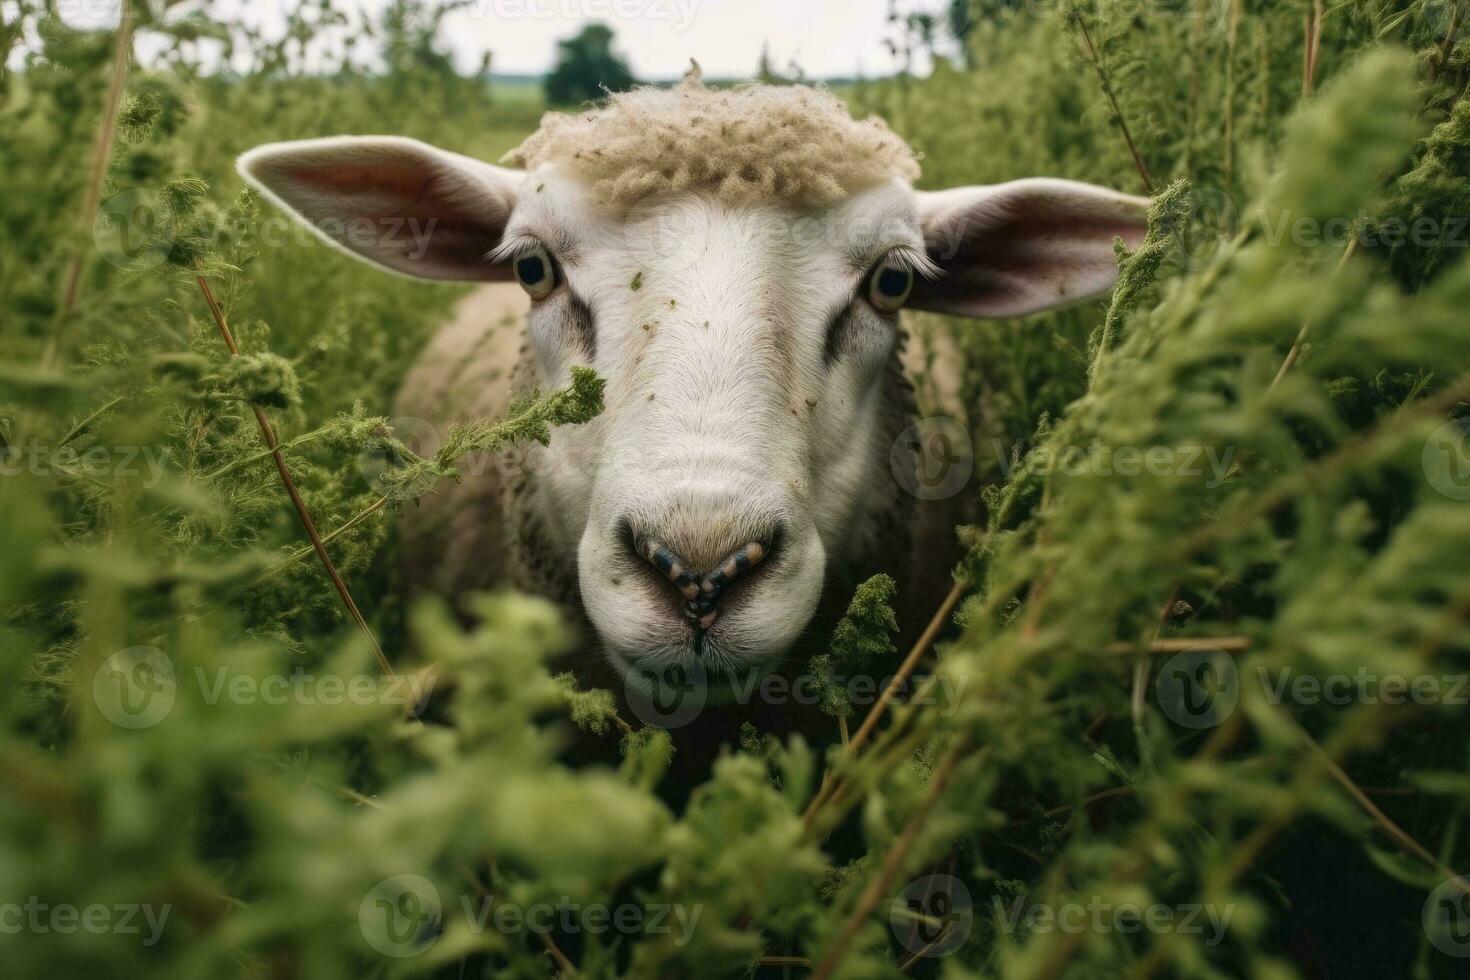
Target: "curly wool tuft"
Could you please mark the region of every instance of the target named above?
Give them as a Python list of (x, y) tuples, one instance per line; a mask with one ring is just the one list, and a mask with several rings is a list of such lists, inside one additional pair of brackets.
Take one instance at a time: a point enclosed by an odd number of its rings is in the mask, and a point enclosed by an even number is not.
[(825, 208), (853, 192), (899, 177), (912, 182), (920, 175), (916, 155), (879, 117), (855, 121), (838, 98), (826, 90), (802, 86), (749, 85), (731, 89), (706, 89), (700, 82), (696, 67), (681, 85), (668, 89), (646, 87), (611, 96), (598, 107), (572, 115), (546, 113), (538, 130), (501, 162), (528, 169), (547, 164), (560, 164), (591, 185), (600, 201), (623, 208), (651, 194), (707, 189), (727, 204), (776, 199), (799, 208)]

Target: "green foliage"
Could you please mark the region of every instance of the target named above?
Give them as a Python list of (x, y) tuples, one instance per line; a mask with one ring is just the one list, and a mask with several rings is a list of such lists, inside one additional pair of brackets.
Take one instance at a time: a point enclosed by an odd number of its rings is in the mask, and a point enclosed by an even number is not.
[(896, 652), (889, 635), (899, 629), (891, 604), (897, 593), (897, 583), (887, 574), (879, 574), (860, 584), (855, 591), (846, 613), (834, 629), (831, 640), (831, 653), (813, 656), (809, 669), (817, 688), (821, 709), (828, 714), (840, 717), (850, 716), (853, 710), (840, 681), (858, 675), (870, 675), (879, 665), (880, 659)]
[(378, 480), (386, 498), (398, 500), (415, 498), (443, 477), (457, 477), (456, 462), (473, 453), (494, 453), (517, 441), (535, 441), (545, 445), (549, 442), (551, 426), (576, 424), (590, 420), (602, 411), (604, 381), (590, 368), (575, 365), (571, 370), (571, 383), (567, 388), (547, 394), (534, 393), (511, 404), (505, 418), (500, 420), (484, 419), (452, 426), (433, 459), (420, 459), (399, 444), (391, 444), (390, 457), (398, 466), (381, 474)]
[(221, 372), (221, 380), (224, 387), (239, 395), (245, 401), (256, 406), (283, 409), (295, 407), (301, 400), (300, 383), (290, 362), (280, 356), (267, 352), (245, 354), (227, 361)]
[[(382, 276), (291, 230), (240, 190), (230, 161), (254, 143), (344, 131), (399, 131), (491, 160), (519, 140), (540, 111), (454, 73), (438, 35), (445, 8), (397, 1), (370, 30), (390, 42), (372, 67), (351, 53), (346, 6), (299, 5), (279, 38), (206, 15), (128, 8), (158, 59), (128, 75), (105, 168), (90, 167), (117, 38), (70, 28), (31, 2), (7, 6), (0, 53), (36, 39), (0, 76), (0, 435), (0, 927), (18, 905), (28, 925), (1, 938), (10, 976), (543, 976), (564, 955), (583, 976), (745, 976), (759, 968), (849, 977), (1309, 976), (1370, 968), (1385, 976), (1452, 977), (1458, 964), (1420, 924), (1423, 907), (1466, 860), (1466, 716), (1460, 704), (1275, 696), (1278, 685), (1370, 674), (1453, 681), (1470, 667), (1470, 512), (1465, 501), (1467, 357), (1470, 57), (1445, 4), (1380, 0), (1326, 7), (1312, 77), (1305, 78), (1304, 5), (1113, 0), (1056, 8), (987, 1), (948, 18), (968, 64), (854, 87), (855, 106), (884, 114), (922, 153), (929, 187), (1050, 174), (1143, 190), (1124, 124), (1158, 193), (1144, 246), (1121, 258), (1113, 300), (1016, 323), (914, 318), (919, 335), (951, 339), (965, 355), (960, 390), (983, 482), (981, 523), (964, 529), (966, 598), (943, 642), (921, 659), (916, 692), (851, 753), (747, 727), (698, 786), (669, 787), (679, 734), (629, 724), (611, 691), (578, 688), (548, 665), (578, 641), (553, 607), (508, 593), (478, 597), (470, 627), (437, 602), (403, 609), (389, 518), (480, 453), (588, 420), (603, 404), (595, 374), (453, 431), (433, 456), (419, 457), (385, 418), (403, 371), (461, 292)], [(809, 671), (819, 679), (889, 668), (896, 581), (868, 579)], [(396, 674), (382, 677), (302, 534), (249, 406), (267, 413), (303, 498)], [(1047, 929), (1045, 917), (1009, 916), (1036, 907), (1203, 904), (1223, 930)], [(638, 928), (533, 930), (493, 913), (544, 906), (642, 911)], [(942, 961), (946, 906), (920, 879), (933, 872), (964, 883), (976, 912)], [(1203, 719), (1168, 690), (1205, 665), (1236, 695)], [(577, 738), (604, 741), (617, 765), (568, 766), (562, 750)], [(212, 284), (242, 352), (229, 358), (195, 276)], [(865, 709), (829, 682), (818, 707), (842, 717)], [(106, 928), (57, 929), (60, 907), (109, 918)], [(219, 44), (239, 70), (213, 73), (199, 43)], [(944, 24), (894, 15), (932, 46)], [(1376, 813), (1344, 789), (1346, 779), (1368, 788)]]

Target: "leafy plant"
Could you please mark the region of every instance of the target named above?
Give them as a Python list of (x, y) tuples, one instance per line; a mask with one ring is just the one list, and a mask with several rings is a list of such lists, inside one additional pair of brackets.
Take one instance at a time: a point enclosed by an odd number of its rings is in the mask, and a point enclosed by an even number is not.
[[(814, 664), (830, 745), (749, 730), (673, 808), (666, 774), (680, 739), (621, 717), (611, 692), (578, 688), (548, 665), (577, 641), (554, 608), (510, 593), (477, 597), (470, 628), (436, 602), (404, 608), (389, 518), (454, 474), (459, 459), (595, 415), (602, 389), (590, 371), (420, 455), (384, 415), (406, 367), (461, 292), (381, 277), (279, 223), (234, 183), (233, 155), (266, 140), (370, 129), (403, 132), (492, 159), (534, 123), (539, 110), (454, 73), (436, 35), (443, 11), (397, 2), (371, 32), (398, 40), (380, 65), (344, 43), (360, 24), (344, 4), (300, 5), (278, 38), (216, 15), (132, 2), (121, 30), (79, 30), (28, 0), (6, 5), (0, 90), (0, 434), (0, 943), (13, 976), (600, 976), (1286, 977), (1357, 971), (1424, 978), (1456, 975), (1468, 802), (1462, 679), (1470, 662), (1470, 511), (1465, 503), (1469, 280), (1463, 210), (1470, 190), (1463, 5), (1382, 0), (1342, 5), (1118, 1), (1040, 6), (980, 4), (962, 30), (967, 64), (854, 86), (854, 108), (883, 113), (922, 153), (929, 187), (1052, 173), (1156, 194), (1147, 241), (1120, 259), (1120, 285), (1109, 303), (988, 326), (915, 316), (919, 339), (948, 338), (965, 354), (960, 387), (982, 480), (965, 558), (918, 644), (896, 656), (890, 604), (903, 582), (869, 579)], [(562, 752), (575, 733), (607, 741), (619, 765), (571, 767)], [(835, 679), (857, 670), (896, 678), (869, 704), (853, 704)]]

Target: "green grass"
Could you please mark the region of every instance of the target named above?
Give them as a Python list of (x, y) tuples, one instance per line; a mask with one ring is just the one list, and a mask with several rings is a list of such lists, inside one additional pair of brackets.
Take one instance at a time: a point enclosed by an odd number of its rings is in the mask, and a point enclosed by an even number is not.
[[(469, 631), (437, 603), (406, 609), (395, 573), (392, 511), (363, 476), (362, 460), (392, 460), (405, 480), (452, 464), (414, 460), (383, 422), (405, 369), (464, 289), (389, 278), (312, 242), (261, 242), (272, 217), (241, 190), (232, 159), (256, 143), (342, 132), (397, 132), (494, 160), (534, 126), (542, 110), (536, 90), (447, 75), (431, 34), (413, 41), (414, 72), (302, 76), (269, 43), (234, 35), (258, 67), (239, 77), (210, 77), (185, 38), (200, 22), (143, 28), (179, 59), (129, 76), (101, 183), (89, 166), (108, 90), (113, 39), (58, 29), (27, 1), (24, 22), (45, 29), (40, 54), (0, 83), (0, 431), (8, 444), (0, 505), (0, 926), (8, 904), (169, 910), (157, 934), (27, 927), (2, 939), (11, 975), (181, 977), (547, 976), (547, 943), (522, 928), (477, 927), (476, 903), (619, 905), (697, 916), (689, 931), (557, 931), (546, 939), (585, 976), (745, 976), (765, 957), (796, 957), (766, 975), (1005, 977), (1455, 976), (1453, 874), (1466, 869), (1467, 723), (1463, 705), (1271, 696), (1279, 679), (1403, 675), (1452, 682), (1470, 668), (1470, 519), (1463, 488), (1470, 281), (1459, 217), (1470, 213), (1470, 56), (1441, 4), (1381, 0), (1327, 7), (1309, 86), (1302, 6), (1103, 3), (988, 14), (969, 38), (972, 66), (843, 89), (855, 109), (880, 113), (923, 153), (926, 188), (1050, 173), (1142, 192), (1125, 125), (1158, 194), (1148, 245), (1121, 260), (1118, 299), (1040, 318), (982, 324), (916, 316), (911, 326), (956, 340), (979, 473), (957, 608), (918, 673), (954, 699), (888, 711), (858, 753), (747, 731), (697, 787), (667, 785), (672, 740), (546, 668), (572, 640), (557, 611), (525, 596), (483, 596)], [(250, 398), (269, 416), (305, 505), (401, 681), (385, 681), (311, 550), (262, 440)], [(1097, 926), (1062, 933), (1011, 909), (1089, 906), (1205, 907), (1228, 920), (1221, 933)], [(880, 675), (893, 671), (881, 580), (863, 588), (824, 665), (871, 657)], [(594, 400), (587, 386), (496, 426), (467, 429), (461, 446), (586, 416)], [(958, 881), (976, 908), (954, 950), (939, 958), (905, 909), (944, 918)], [(372, 679), (362, 703), (251, 696), (262, 682)], [(612, 745), (618, 768), (570, 768), (558, 757), (573, 725)], [(1122, 449), (1229, 460), (1220, 471), (1118, 466)], [(128, 219), (129, 249), (101, 248), (83, 204), (95, 189), (106, 213)], [(1215, 673), (1232, 692), (1213, 716), (1191, 713), (1189, 678)], [(230, 362), (195, 276), (208, 280), (246, 357)], [(1075, 449), (1115, 462), (1072, 470), (1048, 465)], [(404, 691), (432, 686), (423, 719), (405, 718)], [(394, 931), (437, 905), (443, 931)], [(1393, 223), (1422, 217), (1434, 233), (1400, 241)], [(828, 713), (844, 714), (840, 688), (825, 685)]]

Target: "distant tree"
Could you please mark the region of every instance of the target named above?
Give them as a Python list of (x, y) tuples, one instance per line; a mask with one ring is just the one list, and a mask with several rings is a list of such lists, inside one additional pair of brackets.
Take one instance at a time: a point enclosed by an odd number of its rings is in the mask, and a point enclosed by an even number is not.
[(787, 81), (776, 72), (772, 62), (769, 49), (769, 42), (763, 42), (760, 52), (756, 74), (756, 81), (766, 84), (781, 84)]
[[(971, 64), (971, 54), (967, 38), (973, 27), (978, 12), (976, 0), (952, 0), (947, 14), (949, 32), (958, 43), (958, 53), (962, 64), (967, 65)], [(1002, 5), (1010, 5), (1010, 0), (1001, 0)]]
[(763, 42), (758, 62), (756, 74), (756, 80), (764, 84), (784, 85), (805, 83), (806, 79), (804, 69), (799, 65), (794, 57), (790, 61), (787, 74), (783, 74), (775, 68), (769, 50), (769, 42)]
[(558, 43), (559, 52), (556, 65), (544, 80), (544, 90), (548, 103), (555, 105), (572, 105), (598, 98), (606, 91), (624, 91), (634, 86), (634, 79), (626, 62), (612, 50), (613, 31), (604, 24), (587, 25), (576, 37)]

